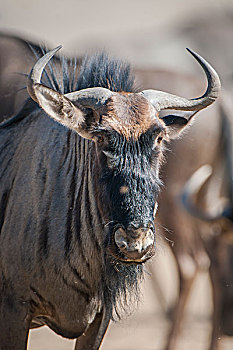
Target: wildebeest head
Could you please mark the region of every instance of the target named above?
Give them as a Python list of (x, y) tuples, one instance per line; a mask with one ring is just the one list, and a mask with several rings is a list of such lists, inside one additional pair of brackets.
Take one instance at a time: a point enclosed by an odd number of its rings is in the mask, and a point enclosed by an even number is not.
[(174, 137), (189, 124), (191, 117), (187, 118), (171, 115), (159, 118), (159, 112), (166, 109), (192, 111), (192, 115), (214, 102), (219, 93), (220, 83), (217, 73), (205, 60), (195, 53), (191, 52), (194, 57), (202, 66), (208, 78), (208, 87), (205, 94), (199, 98), (191, 100), (172, 95), (161, 91), (147, 90), (138, 93), (124, 92), (114, 92), (109, 89), (101, 87), (88, 88), (66, 94), (62, 94), (40, 83), (41, 76), (45, 66), (60, 47), (49, 52), (38, 61), (33, 68), (28, 79), (28, 90), (30, 95), (44, 110), (47, 114), (60, 123), (75, 131), (82, 137), (94, 141), (96, 169), (95, 180), (99, 191), (96, 200), (100, 202), (105, 222), (111, 223), (109, 227), (108, 247), (111, 255), (124, 262), (144, 262), (154, 254), (155, 238), (154, 217), (157, 206), (157, 198), (160, 182), (158, 173), (162, 155), (163, 139)]

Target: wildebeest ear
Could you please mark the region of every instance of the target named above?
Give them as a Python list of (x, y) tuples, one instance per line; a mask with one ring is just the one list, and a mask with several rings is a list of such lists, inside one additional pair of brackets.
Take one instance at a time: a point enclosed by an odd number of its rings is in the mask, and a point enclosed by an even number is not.
[(34, 91), (39, 104), (46, 113), (55, 120), (60, 123), (69, 128), (74, 130), (78, 133), (83, 137), (88, 138), (92, 138), (88, 132), (85, 127), (85, 114), (82, 110), (77, 107), (67, 98), (63, 95), (56, 91), (41, 84), (36, 84), (34, 87)]
[(187, 119), (183, 117), (175, 115), (168, 115), (161, 118), (165, 124), (167, 128), (166, 129), (170, 138), (173, 139), (179, 136), (182, 131), (188, 126), (191, 119), (192, 118)]

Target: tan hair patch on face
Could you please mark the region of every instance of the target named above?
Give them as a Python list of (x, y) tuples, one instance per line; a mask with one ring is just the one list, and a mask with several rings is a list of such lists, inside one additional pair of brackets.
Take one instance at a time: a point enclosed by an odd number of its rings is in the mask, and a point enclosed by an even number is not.
[(121, 194), (125, 194), (129, 192), (129, 190), (128, 186), (121, 186), (119, 190)]

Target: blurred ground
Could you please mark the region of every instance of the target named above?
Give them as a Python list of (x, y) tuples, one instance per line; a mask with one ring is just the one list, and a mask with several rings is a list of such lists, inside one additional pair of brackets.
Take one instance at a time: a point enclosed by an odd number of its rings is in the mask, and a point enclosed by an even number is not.
[[(52, 47), (62, 44), (66, 53), (79, 55), (104, 48), (112, 54), (126, 59), (136, 66), (140, 67), (167, 68), (193, 72), (197, 69), (196, 64), (185, 51), (185, 47), (189, 47), (199, 52), (213, 63), (225, 83), (232, 78), (233, 64), (233, 51), (232, 47), (233, 29), (233, 0), (162, 0), (120, 0), (116, 1), (110, 0), (62, 0), (0, 0), (0, 31), (9, 32), (39, 42), (43, 42)], [(103, 343), (102, 350), (162, 350), (168, 330), (169, 324), (165, 317), (161, 307), (161, 301), (156, 296), (150, 276), (148, 274), (144, 286), (141, 307), (132, 317), (118, 324), (111, 324)], [(211, 312), (210, 292), (207, 275), (203, 273), (196, 281), (190, 301), (178, 350), (202, 350), (207, 349)], [(171, 305), (176, 295), (177, 289), (176, 275), (172, 259), (167, 248), (163, 246), (154, 261), (152, 266), (161, 282), (164, 297), (167, 304)], [(29, 350), (73, 349), (74, 343), (57, 336), (45, 327), (30, 332)], [(229, 350), (233, 348), (233, 340), (225, 337), (222, 341), (222, 349)]]

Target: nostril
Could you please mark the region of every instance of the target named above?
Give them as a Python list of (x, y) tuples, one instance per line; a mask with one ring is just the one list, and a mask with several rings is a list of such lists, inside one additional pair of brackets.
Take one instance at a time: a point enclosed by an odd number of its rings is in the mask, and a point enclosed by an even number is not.
[(127, 242), (122, 238), (118, 239), (119, 240), (115, 239), (115, 241), (117, 245), (121, 250), (122, 248), (122, 250), (127, 248)]
[(147, 229), (152, 231), (154, 234), (155, 230), (155, 227), (153, 222), (149, 222), (148, 227), (147, 225)]
[(127, 240), (125, 231), (121, 228), (119, 229), (117, 229), (115, 233), (115, 242), (117, 245), (121, 250), (127, 249), (128, 243), (127, 245)]
[(147, 247), (149, 247), (154, 244), (154, 232), (150, 229), (148, 229), (146, 233), (144, 238), (143, 239), (143, 246), (145, 250), (149, 248)]
[(151, 230), (151, 228), (147, 230), (146, 236), (154, 236), (154, 229), (152, 228)]

